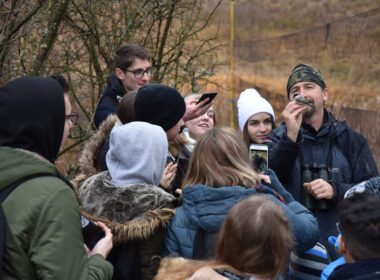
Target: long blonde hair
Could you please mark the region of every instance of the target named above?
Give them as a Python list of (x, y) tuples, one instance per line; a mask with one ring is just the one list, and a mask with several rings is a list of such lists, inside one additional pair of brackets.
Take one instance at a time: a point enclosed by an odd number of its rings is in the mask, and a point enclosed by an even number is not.
[(225, 128), (213, 128), (201, 136), (194, 149), (191, 158), (186, 176), (181, 187), (190, 186), (196, 184), (204, 184), (211, 187), (234, 186), (255, 187), (260, 181), (258, 174), (252, 168), (249, 161), (248, 153), (243, 141), (237, 131), (231, 128), (223, 127)]

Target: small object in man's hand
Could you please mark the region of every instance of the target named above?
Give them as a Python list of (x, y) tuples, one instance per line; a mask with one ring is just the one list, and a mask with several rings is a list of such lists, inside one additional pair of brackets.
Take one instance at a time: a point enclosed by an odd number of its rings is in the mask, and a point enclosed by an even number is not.
[(295, 101), (297, 104), (304, 105), (309, 105), (311, 106), (312, 104), (313, 103), (304, 97), (300, 95), (298, 95), (295, 97)]

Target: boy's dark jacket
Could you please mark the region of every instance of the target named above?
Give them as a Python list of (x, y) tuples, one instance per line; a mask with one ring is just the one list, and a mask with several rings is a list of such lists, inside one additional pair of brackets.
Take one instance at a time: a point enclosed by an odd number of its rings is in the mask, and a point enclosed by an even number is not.
[(371, 259), (373, 260), (368, 260), (351, 263), (344, 264), (336, 268), (329, 277), (328, 280), (380, 280), (380, 259)]
[(110, 75), (107, 80), (107, 85), (102, 94), (94, 115), (94, 123), (97, 129), (100, 125), (110, 114), (116, 114), (116, 109), (119, 102), (119, 98), (123, 97), (126, 92), (120, 80), (114, 75)]

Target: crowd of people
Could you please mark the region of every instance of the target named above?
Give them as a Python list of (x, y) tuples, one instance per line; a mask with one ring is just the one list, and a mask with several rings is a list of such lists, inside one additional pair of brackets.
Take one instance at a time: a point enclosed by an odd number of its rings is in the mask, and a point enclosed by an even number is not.
[[(78, 172), (73, 180), (69, 181), (59, 173), (54, 164), (59, 152), (79, 116), (73, 111), (69, 98), (70, 88), (62, 75), (43, 77), (22, 77), (10, 81), (0, 88), (0, 279), (109, 279), (118, 280), (173, 279), (244, 279), (249, 280), (380, 279), (380, 179), (377, 167), (366, 139), (345, 122), (338, 120), (324, 107), (330, 93), (321, 72), (315, 66), (300, 63), (290, 73), (286, 89), (289, 102), (284, 104), (283, 121), (276, 129), (276, 117), (271, 104), (254, 89), (247, 89), (240, 94), (237, 104), (240, 131), (230, 128), (217, 126), (214, 102), (198, 93), (191, 93), (184, 97), (175, 88), (150, 82), (154, 70), (148, 50), (135, 44), (125, 43), (115, 52), (114, 69), (100, 98), (93, 119), (96, 131), (84, 146), (78, 160)], [(267, 153), (265, 169), (257, 169), (250, 154), (250, 145), (264, 146)]]

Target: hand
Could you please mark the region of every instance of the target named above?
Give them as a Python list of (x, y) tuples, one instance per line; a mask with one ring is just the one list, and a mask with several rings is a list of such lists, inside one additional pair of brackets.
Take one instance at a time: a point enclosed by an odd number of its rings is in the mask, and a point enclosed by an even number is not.
[(179, 196), (183, 195), (182, 194), (182, 189), (179, 189), (179, 188), (175, 190), (175, 193)]
[(197, 100), (191, 98), (187, 100), (185, 98), (186, 107), (186, 111), (182, 119), (185, 122), (199, 117), (206, 113), (208, 110), (213, 104), (213, 101), (208, 104), (207, 103), (209, 102), (209, 98), (207, 98), (199, 103), (197, 104), (196, 105)]
[(163, 176), (161, 180), (160, 185), (166, 189), (170, 186), (172, 182), (175, 177), (177, 169), (178, 164), (173, 164), (175, 163), (171, 162), (165, 167)]
[(270, 184), (267, 185), (271, 188), (284, 198), (284, 199), (286, 203), (290, 203), (294, 201), (294, 199), (291, 193), (288, 192), (279, 180), (277, 176), (273, 170), (269, 169), (264, 173), (269, 177), (270, 180)]
[(204, 267), (199, 269), (188, 279), (191, 280), (227, 280), (229, 279), (217, 273), (216, 271), (209, 267)]
[(287, 128), (287, 136), (294, 142), (296, 142), (299, 130), (302, 123), (302, 114), (306, 109), (307, 111), (307, 105), (300, 105), (295, 102), (296, 101), (292, 101), (287, 104), (287, 105), (282, 113), (283, 118), (284, 116), (284, 121)]
[(92, 250), (89, 254), (89, 256), (95, 255), (96, 254), (101, 254), (105, 259), (108, 255), (113, 246), (112, 238), (113, 236), (111, 230), (104, 224), (100, 222), (96, 222), (95, 224), (99, 227), (105, 232), (105, 236), (97, 242)]
[(269, 176), (270, 175), (258, 174), (258, 175), (260, 179), (260, 180), (268, 184), (271, 184), (271, 180)]
[(317, 179), (308, 183), (304, 183), (304, 187), (310, 192), (312, 196), (319, 200), (320, 199), (332, 199), (334, 196), (334, 190), (333, 188), (329, 183), (322, 179)]

